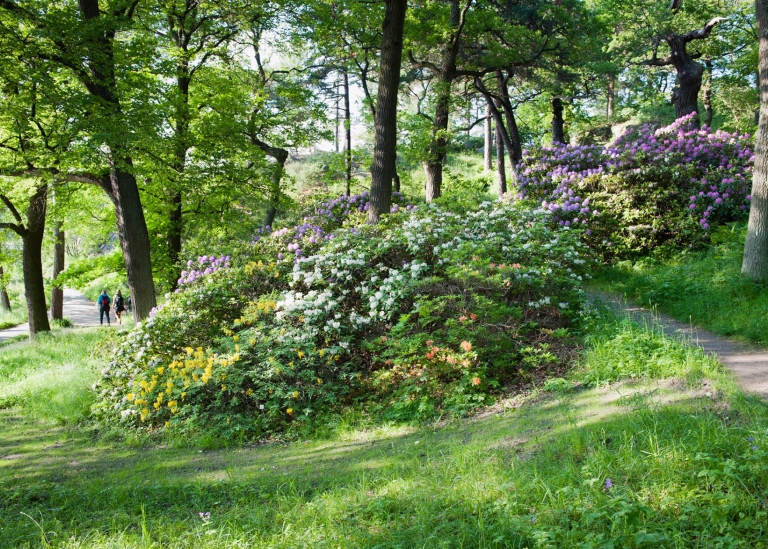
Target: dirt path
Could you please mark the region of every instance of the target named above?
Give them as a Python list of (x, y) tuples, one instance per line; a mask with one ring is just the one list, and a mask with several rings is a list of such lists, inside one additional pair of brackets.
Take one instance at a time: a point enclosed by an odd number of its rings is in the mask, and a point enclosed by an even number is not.
[[(91, 301), (79, 291), (72, 289), (64, 289), (64, 299), (63, 316), (71, 321), (75, 327), (86, 327), (99, 325), (99, 312), (95, 302)], [(29, 329), (28, 322), (5, 330), (0, 330), (0, 342), (17, 337), (21, 335), (28, 335)], [(114, 314), (111, 310), (110, 317), (114, 322)]]
[(668, 336), (699, 347), (715, 356), (727, 367), (731, 370), (742, 388), (747, 392), (757, 394), (768, 400), (768, 350), (713, 333), (698, 327), (678, 321), (666, 315), (643, 308), (627, 302), (622, 296), (600, 292), (589, 292), (590, 297), (594, 300), (599, 300), (620, 316), (629, 316), (633, 321), (641, 323), (645, 322), (661, 327)]

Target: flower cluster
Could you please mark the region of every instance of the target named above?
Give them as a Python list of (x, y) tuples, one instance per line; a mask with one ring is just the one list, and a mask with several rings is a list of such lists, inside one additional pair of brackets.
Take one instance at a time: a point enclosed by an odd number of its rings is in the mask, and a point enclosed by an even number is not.
[(214, 255), (197, 257), (197, 261), (188, 260), (186, 265), (189, 270), (182, 270), (181, 276), (178, 280), (179, 286), (192, 283), (202, 277), (216, 272), (221, 269), (229, 268), (231, 256), (218, 256)]
[[(689, 229), (682, 217), (695, 220), (700, 232), (708, 230), (712, 222), (720, 223), (737, 219), (748, 208), (750, 199), (749, 190), (754, 157), (750, 148), (748, 135), (694, 127), (691, 123), (693, 115), (688, 115), (669, 126), (656, 129), (647, 124), (629, 131), (614, 143), (606, 147), (558, 145), (527, 154), (520, 168), (517, 193), (514, 198), (535, 200), (552, 215), (551, 220), (561, 226), (583, 226), (589, 235), (596, 227), (619, 224), (627, 239), (658, 241)], [(602, 237), (610, 241), (612, 237), (603, 230)], [(643, 230), (652, 237), (637, 237)]]

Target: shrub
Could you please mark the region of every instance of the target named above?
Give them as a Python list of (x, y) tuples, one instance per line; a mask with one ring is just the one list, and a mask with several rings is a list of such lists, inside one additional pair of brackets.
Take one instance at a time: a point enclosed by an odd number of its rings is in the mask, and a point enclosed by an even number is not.
[(253, 244), (232, 256), (230, 266), (189, 281), (128, 338), (98, 385), (100, 400), (93, 410), (103, 420), (153, 428), (168, 427), (184, 431), (216, 430), (222, 437), (267, 437), (323, 424), (329, 415), (358, 404), (385, 418), (414, 419), (442, 413), (463, 414), (494, 399), (504, 385), (530, 382), (537, 369), (564, 362), (568, 346), (550, 343), (580, 307), (579, 285), (586, 263), (577, 231), (556, 229), (535, 220), (544, 214), (530, 212), (511, 204), (484, 203), (474, 211), (460, 213), (438, 204), (410, 210), (393, 206), (393, 213), (375, 227), (364, 224), (364, 202), (343, 198), (328, 203), (302, 225), (255, 237)]
[(749, 136), (691, 127), (691, 114), (667, 127), (656, 129), (649, 125), (630, 130), (611, 146), (555, 146), (527, 154), (520, 171), (517, 198), (533, 199), (553, 214), (552, 221), (564, 226), (577, 224), (585, 228), (590, 243), (608, 257), (628, 257), (644, 253), (663, 244), (680, 247), (706, 240), (710, 226), (735, 220), (743, 216), (748, 209), (753, 156), (748, 143)]

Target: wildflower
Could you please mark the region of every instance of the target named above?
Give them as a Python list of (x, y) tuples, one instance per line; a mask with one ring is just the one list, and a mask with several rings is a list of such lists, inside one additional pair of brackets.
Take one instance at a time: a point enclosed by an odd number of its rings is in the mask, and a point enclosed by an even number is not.
[(292, 415), (293, 411), (293, 409), (291, 408), (287, 408), (286, 412), (288, 415)]
[(428, 360), (432, 360), (434, 358), (435, 354), (433, 351), (430, 351), (426, 353), (426, 357)]
[(478, 377), (473, 377), (472, 381), (473, 385), (477, 386), (478, 385), (481, 383), (481, 379)]
[(292, 394), (292, 396), (295, 400), (296, 399), (299, 397), (299, 393), (298, 391), (294, 391)]
[(606, 478), (604, 485), (604, 489), (606, 490), (611, 489), (613, 484), (611, 479), (610, 478)]
[(472, 345), (470, 342), (466, 341), (462, 341), (462, 342), (460, 345), (463, 350), (467, 352), (471, 351), (472, 349)]
[(476, 314), (472, 313), (469, 316), (471, 320), (475, 320), (479, 317)]

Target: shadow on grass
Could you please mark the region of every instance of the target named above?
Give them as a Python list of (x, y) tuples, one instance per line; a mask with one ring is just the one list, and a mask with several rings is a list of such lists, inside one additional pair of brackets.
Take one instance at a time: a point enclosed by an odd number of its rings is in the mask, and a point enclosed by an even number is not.
[[(707, 494), (720, 494), (718, 479), (700, 478), (692, 463), (696, 455), (705, 453), (717, 460), (737, 460), (750, 453), (746, 434), (766, 427), (768, 411), (763, 403), (746, 398), (735, 409), (715, 393), (685, 390), (678, 383), (662, 382), (647, 384), (615, 384), (608, 390), (591, 390), (544, 396), (539, 402), (480, 419), (457, 421), (441, 428), (397, 429), (359, 434), (350, 440), (297, 443), (205, 452), (175, 448), (131, 448), (95, 441), (75, 431), (47, 426), (16, 417), (13, 410), (0, 410), (0, 515), (0, 547), (34, 546), (41, 530), (21, 512), (37, 518), (49, 539), (79, 538), (85, 547), (103, 547), (93, 540), (143, 537), (148, 527), (161, 547), (229, 547), (228, 541), (200, 540), (201, 531), (228, 532), (227, 536), (282, 547), (306, 546), (316, 538), (338, 538), (335, 546), (514, 547), (534, 546), (542, 532), (552, 532), (561, 545), (584, 537), (572, 529), (621, 537), (617, 523), (632, 537), (643, 529), (656, 528), (670, 541), (676, 535), (707, 536), (699, 522), (679, 526), (676, 511), (653, 495), (674, 488), (695, 514), (706, 514)], [(652, 517), (640, 512), (633, 522), (609, 516), (587, 521), (585, 513), (613, 501), (603, 486), (608, 475), (626, 491), (628, 502), (641, 502), (654, 512)], [(728, 513), (754, 515), (762, 487), (768, 486), (768, 471), (740, 478), (741, 487), (723, 488), (730, 498), (739, 489), (743, 498)], [(744, 534), (746, 540), (756, 532), (768, 535), (768, 526)], [(584, 501), (582, 510), (575, 509), (569, 499)], [(198, 513), (211, 512), (214, 518), (202, 521)]]

